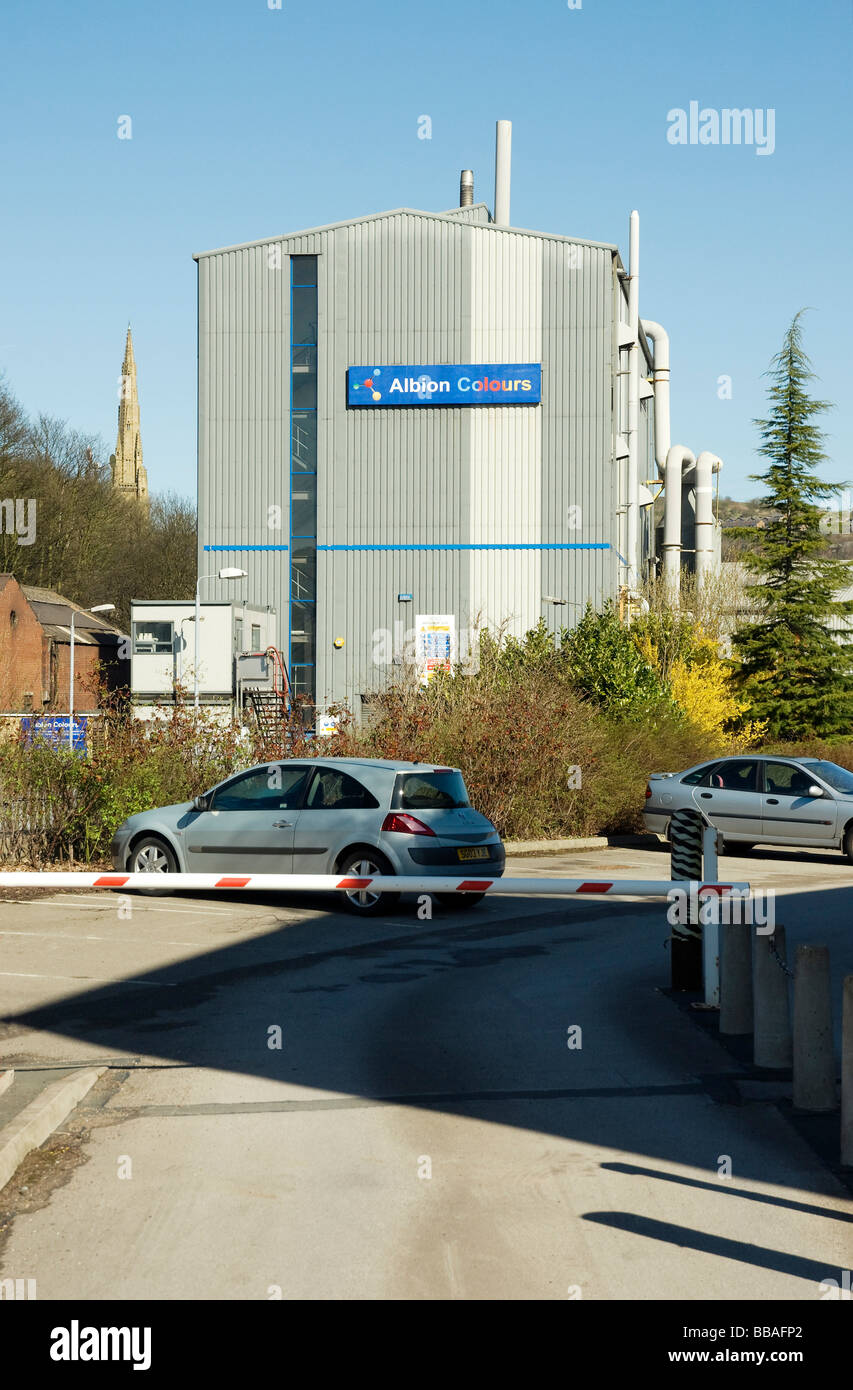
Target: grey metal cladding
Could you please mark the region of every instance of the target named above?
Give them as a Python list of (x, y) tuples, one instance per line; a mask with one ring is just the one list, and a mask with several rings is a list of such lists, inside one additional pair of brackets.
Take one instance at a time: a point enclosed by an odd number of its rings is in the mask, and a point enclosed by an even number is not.
[[(399, 669), (402, 657), (414, 655), (411, 644), (415, 612), (454, 613), (463, 626), (467, 594), (468, 556), (463, 550), (441, 552), (420, 550), (356, 551), (322, 551), (318, 557), (319, 589), (324, 615), (317, 625), (325, 625), (326, 642), (318, 643), (317, 693), (319, 702), (341, 700), (345, 693), (359, 702), (360, 693), (374, 691)], [(345, 647), (336, 651), (332, 644), (335, 636), (345, 636)], [(399, 603), (398, 593), (413, 593), (413, 603)]]
[[(464, 361), (469, 360), (470, 236), (464, 223), (402, 214), (334, 230), (325, 258), (326, 289), (334, 275), (334, 333), (321, 308), (320, 347), (321, 399), (319, 457), (326, 462), (318, 478), (319, 544), (419, 546), (467, 541), (469, 501), (467, 440), (470, 424), (465, 410), (395, 408), (347, 410), (345, 400), (346, 368), (352, 364)], [(464, 550), (349, 550), (321, 551), (318, 557), (318, 632), (328, 636), (318, 642), (317, 698), (373, 690), (392, 670), (391, 661), (399, 659), (416, 611), (463, 613), (466, 604), (468, 558)], [(330, 645), (334, 635), (345, 636), (346, 646), (337, 652)], [(413, 592), (412, 604), (398, 604), (399, 592)]]
[[(334, 233), (338, 286), (347, 293), (346, 322), (334, 335), (321, 335), (321, 359), (332, 395), (326, 427), (334, 431), (335, 473), (319, 480), (320, 535), (333, 527), (338, 543), (434, 542), (462, 503), (461, 411), (449, 409), (375, 408), (347, 410), (344, 396), (346, 367), (358, 363), (420, 363), (465, 361), (466, 331), (463, 310), (464, 261), (470, 232), (466, 225), (409, 215), (361, 224)], [(320, 457), (328, 457), (329, 438), (320, 445)]]
[(543, 268), (543, 372), (547, 381), (547, 394), (543, 402), (542, 541), (613, 542), (612, 523), (615, 507), (615, 481), (612, 461), (611, 420), (612, 259), (607, 250), (545, 242)]
[[(493, 228), (482, 205), (441, 216), (403, 211), (199, 256), (199, 573), (236, 563), (249, 570), (245, 595), (249, 603), (277, 608), (280, 644), (287, 650), (288, 552), (242, 547), (287, 545), (289, 530), (289, 254), (317, 254), (319, 283), (317, 696), (320, 703), (374, 688), (382, 678), (383, 628), (399, 643), (416, 612), (452, 612), (463, 625), (489, 583), (488, 558), (468, 550), (328, 550), (323, 546), (465, 544), (486, 541), (616, 544), (617, 481), (612, 455), (613, 319), (617, 287), (611, 246)], [(505, 360), (543, 362), (542, 407), (346, 409), (346, 368), (356, 363), (435, 363)], [(540, 615), (542, 592), (568, 599), (556, 621), (576, 620), (582, 603), (615, 593), (617, 558), (611, 550), (501, 551), (505, 588), (525, 594), (515, 618), (529, 626)], [(212, 581), (203, 592), (210, 598), (243, 598), (234, 585)], [(485, 417), (493, 419), (498, 463), (492, 484)], [(234, 546), (230, 552), (203, 552), (203, 544)], [(412, 604), (398, 604), (399, 591), (416, 595)], [(331, 647), (335, 635), (346, 639), (340, 652)], [(575, 527), (569, 526), (569, 507), (578, 508)], [(502, 356), (515, 343), (525, 350)]]

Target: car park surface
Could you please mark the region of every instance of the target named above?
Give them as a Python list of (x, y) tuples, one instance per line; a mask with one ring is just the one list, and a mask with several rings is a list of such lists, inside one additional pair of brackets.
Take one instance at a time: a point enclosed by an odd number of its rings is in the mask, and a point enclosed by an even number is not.
[[(768, 1098), (720, 1104), (719, 1091), (737, 1097), (741, 1068), (662, 991), (669, 973), (665, 903), (489, 898), (471, 918), (437, 909), (427, 921), (407, 902), (379, 920), (359, 921), (320, 894), (216, 896), (183, 892), (153, 899), (84, 892), (1, 905), (4, 1061), (25, 1068), (108, 1065), (95, 1090), (1, 1196), (2, 1275), (35, 1277), (40, 1298), (266, 1299), (277, 1288), (283, 1298), (565, 1298), (578, 1287), (584, 1299), (816, 1299), (820, 1279), (849, 1266), (851, 1206), (847, 1192)], [(853, 872), (836, 854), (777, 850), (728, 865), (734, 875), (778, 892), (791, 951), (798, 941), (829, 941), (836, 981), (853, 968), (849, 927)], [(512, 874), (614, 879), (668, 876), (668, 855), (654, 845), (509, 859)], [(734, 1179), (719, 1182), (717, 1154), (734, 1155)], [(132, 1162), (132, 1181), (117, 1181), (117, 1155)], [(568, 1027), (581, 1027), (583, 1047), (567, 1048)], [(96, 1233), (98, 1259), (80, 1259)]]

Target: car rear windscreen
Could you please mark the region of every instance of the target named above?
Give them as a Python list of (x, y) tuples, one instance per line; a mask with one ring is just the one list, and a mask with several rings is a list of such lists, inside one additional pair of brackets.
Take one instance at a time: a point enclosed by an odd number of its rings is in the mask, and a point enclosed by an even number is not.
[(445, 772), (406, 773), (398, 775), (391, 807), (397, 810), (444, 810), (468, 807), (470, 803), (462, 774), (457, 770)]

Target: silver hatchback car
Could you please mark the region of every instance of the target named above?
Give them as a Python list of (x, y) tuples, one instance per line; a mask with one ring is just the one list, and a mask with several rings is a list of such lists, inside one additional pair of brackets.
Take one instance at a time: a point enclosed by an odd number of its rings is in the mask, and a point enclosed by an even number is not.
[[(180, 871), (269, 873), (436, 876), (503, 875), (506, 850), (492, 821), (472, 808), (461, 771), (429, 764), (351, 758), (329, 759), (272, 761), (242, 771), (191, 801), (132, 815), (117, 830), (110, 848), (115, 869), (166, 874)], [(353, 911), (368, 916), (394, 904), (400, 894), (357, 890), (343, 894)], [(470, 907), (485, 895), (464, 893), (435, 896), (460, 908)]]
[(644, 817), (646, 829), (668, 837), (670, 815), (677, 809), (699, 808), (723, 836), (724, 846), (746, 851), (757, 843), (817, 849), (840, 849), (853, 863), (853, 773), (832, 762), (811, 758), (790, 758), (767, 755), (749, 755), (715, 759), (682, 772), (652, 774), (647, 784)]

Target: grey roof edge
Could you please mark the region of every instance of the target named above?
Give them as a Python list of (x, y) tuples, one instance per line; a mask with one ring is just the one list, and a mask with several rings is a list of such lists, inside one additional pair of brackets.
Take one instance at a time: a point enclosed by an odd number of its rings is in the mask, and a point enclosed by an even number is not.
[[(121, 634), (121, 630), (100, 615), (94, 613), (59, 593), (41, 586), (27, 585), (17, 580), (27, 602), (32, 609), (37, 619), (42, 622), (37, 608), (63, 608), (75, 614), (75, 631), (96, 631)], [(86, 617), (92, 621), (90, 626), (77, 628), (76, 616)], [(47, 619), (48, 624), (52, 621)]]
[[(509, 233), (574, 244), (579, 244), (609, 251), (618, 256), (618, 247), (614, 244), (590, 239), (511, 226), (499, 226), (492, 222), (478, 223), (461, 221), (456, 215), (456, 211), (440, 213), (406, 207), (402, 207), (377, 213), (343, 220), (294, 232), (261, 238), (193, 254), (192, 258), (197, 262), (210, 257), (305, 237), (356, 225), (403, 215), (441, 221), (466, 230)], [(482, 203), (473, 206), (488, 206)]]

